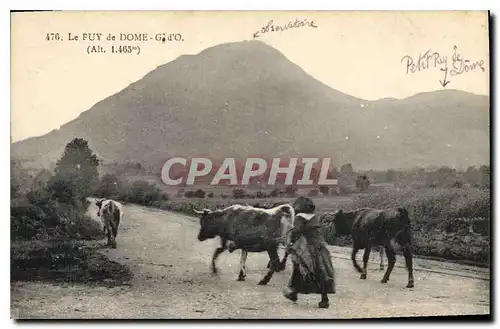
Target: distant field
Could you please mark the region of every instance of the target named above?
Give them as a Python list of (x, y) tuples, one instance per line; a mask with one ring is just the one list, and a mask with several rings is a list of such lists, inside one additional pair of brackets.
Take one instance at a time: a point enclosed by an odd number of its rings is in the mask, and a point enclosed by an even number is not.
[[(202, 185), (184, 186), (180, 187), (174, 186), (168, 186), (164, 184), (159, 176), (147, 175), (128, 175), (126, 176), (120, 177), (122, 180), (130, 182), (143, 180), (143, 181), (156, 184), (161, 191), (168, 194), (173, 197), (179, 193), (180, 191), (184, 193), (188, 191), (195, 191), (200, 189), (207, 193), (213, 193), (215, 197), (222, 195), (222, 194), (230, 198), (234, 189), (243, 189), (249, 192), (254, 193), (258, 191), (268, 193), (276, 189), (284, 190), (287, 186), (218, 186), (206, 184)], [(368, 192), (377, 192), (394, 189), (394, 183), (374, 183), (370, 185)], [(300, 187), (297, 193), (299, 195), (307, 195), (311, 190), (318, 189), (311, 187)], [(346, 185), (346, 187), (352, 190), (356, 190), (354, 185)], [(331, 190), (336, 189), (332, 185)], [(355, 193), (349, 194), (354, 196)], [(317, 197), (317, 199), (321, 199), (321, 197)], [(328, 196), (327, 199), (331, 199)]]
[[(294, 202), (297, 197), (287, 197), (265, 198), (248, 198), (238, 199), (228, 198), (224, 199), (220, 198), (203, 198), (205, 199), (198, 198), (172, 197), (168, 200), (172, 204), (179, 204), (187, 202), (206, 205), (221, 206), (229, 204), (248, 204), (253, 205), (257, 203), (264, 205), (286, 201), (284, 202)], [(319, 212), (337, 211), (339, 205), (352, 202), (354, 196), (329, 196), (327, 197), (319, 196), (317, 197), (311, 197), (315, 204)]]
[[(297, 198), (284, 196), (278, 197), (254, 198), (249, 197), (236, 199), (231, 196), (235, 189), (243, 189), (249, 193), (254, 193), (258, 191), (268, 193), (277, 188), (282, 190), (284, 187), (271, 186), (265, 187), (257, 187), (253, 186), (247, 187), (203, 185), (198, 185), (186, 187), (178, 187), (168, 186), (163, 183), (159, 177), (151, 176), (126, 176), (129, 182), (140, 180), (155, 184), (159, 187), (161, 191), (169, 195), (169, 202), (172, 204), (178, 204), (186, 202), (197, 203), (205, 205), (222, 206), (229, 204), (248, 204), (253, 205), (257, 203), (264, 204), (270, 204), (280, 202), (292, 202)], [(347, 196), (322, 196), (311, 197), (316, 205), (318, 211), (324, 212), (337, 210), (338, 205), (351, 202), (358, 193), (354, 193)], [(189, 198), (184, 196), (185, 192), (198, 190), (199, 189), (203, 190), (206, 194), (213, 193), (214, 197), (197, 198), (191, 197)], [(313, 188), (300, 188), (296, 194), (306, 196)], [(385, 189), (393, 184), (374, 184), (374, 188), (380, 188)], [(221, 195), (227, 196), (223, 199)], [(179, 195), (179, 191), (184, 192)]]

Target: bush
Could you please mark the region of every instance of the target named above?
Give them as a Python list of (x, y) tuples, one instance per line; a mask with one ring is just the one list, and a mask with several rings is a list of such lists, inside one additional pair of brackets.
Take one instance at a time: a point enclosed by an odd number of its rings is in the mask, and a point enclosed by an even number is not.
[(290, 186), (292, 185), (285, 187), (285, 195), (289, 197), (295, 197), (297, 194), (298, 188), (295, 186)]
[(354, 193), (355, 191), (352, 187), (346, 186), (340, 186), (338, 190), (339, 191), (339, 195), (346, 195)]
[(196, 190), (194, 193), (194, 197), (199, 198), (205, 198), (205, 193), (206, 195), (205, 191), (204, 191), (200, 189)]
[(88, 206), (86, 202), (63, 203), (50, 197), (46, 191), (31, 191), (27, 202), (11, 204), (11, 240), (17, 240), (44, 239), (58, 238), (67, 239), (84, 239), (86, 240), (103, 238), (102, 228), (100, 223), (91, 219), (85, 215), (85, 211)]
[(453, 183), (452, 183), (450, 187), (453, 188), (462, 188), (464, 187), (464, 183), (461, 181), (458, 180), (456, 181)]
[(214, 197), (214, 193), (213, 192), (209, 192), (207, 195), (208, 198), (213, 198)]
[(472, 188), (464, 189), (425, 189), (401, 191), (388, 191), (376, 193), (364, 196), (357, 196), (352, 203), (352, 208), (371, 207), (378, 208), (401, 207), (407, 207), (412, 220), (419, 226), (433, 218), (438, 218), (445, 221), (457, 218), (481, 218), (490, 219), (490, 191)]
[(234, 189), (232, 192), (233, 198), (236, 199), (240, 199), (245, 198), (246, 194), (245, 190), (243, 189)]
[(71, 240), (69, 241), (44, 241), (35, 240), (31, 241), (17, 241), (11, 245), (11, 281), (41, 281), (53, 283), (67, 282), (72, 284), (79, 283), (83, 283), (87, 285), (93, 283), (110, 287), (124, 283), (132, 278), (132, 274), (126, 266), (110, 260), (105, 256), (100, 254), (96, 254), (94, 248), (80, 241)]
[(329, 187), (327, 186), (321, 186), (320, 185), (319, 190), (324, 196), (328, 196), (329, 194)]
[(98, 187), (94, 193), (97, 197), (102, 198), (118, 198), (120, 194), (122, 188), (122, 183), (116, 175), (112, 174), (105, 174), (100, 181)]
[(168, 200), (168, 195), (164, 193), (154, 184), (143, 181), (134, 181), (132, 184), (123, 186), (120, 193), (119, 199), (129, 202), (135, 203), (141, 205), (150, 206), (155, 201), (159, 201)]
[(279, 196), (280, 192), (278, 189), (274, 189), (269, 193), (269, 197), (274, 198)]
[(314, 190), (310, 190), (308, 193), (309, 198), (310, 197), (314, 197), (318, 195), (319, 193), (317, 189), (313, 189)]
[(205, 194), (206, 194), (203, 190), (199, 189), (195, 191), (189, 191), (185, 192), (184, 196), (187, 198), (205, 198)]
[(265, 198), (268, 196), (262, 191), (257, 191), (255, 195), (256, 197), (257, 198)]

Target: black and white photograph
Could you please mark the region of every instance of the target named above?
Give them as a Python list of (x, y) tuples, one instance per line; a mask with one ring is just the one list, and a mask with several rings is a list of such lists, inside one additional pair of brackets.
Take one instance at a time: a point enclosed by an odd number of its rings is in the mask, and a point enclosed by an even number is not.
[(16, 320), (65, 319), (193, 320), (214, 319), (291, 319), (310, 320), (467, 318), (491, 319), (491, 163), (490, 37), (491, 19), (489, 11), (63, 11), (11, 12), (10, 205), (10, 318)]

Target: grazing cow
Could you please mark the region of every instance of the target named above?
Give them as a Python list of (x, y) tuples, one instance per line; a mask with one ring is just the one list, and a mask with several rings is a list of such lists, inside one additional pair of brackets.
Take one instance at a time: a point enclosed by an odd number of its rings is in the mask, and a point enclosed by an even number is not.
[[(406, 208), (392, 208), (384, 210), (369, 208), (363, 208), (357, 210), (345, 212), (340, 209), (335, 215), (334, 220), (336, 235), (338, 236), (351, 234), (353, 239), (353, 248), (351, 256), (353, 265), (357, 271), (361, 273), (360, 279), (366, 279), (367, 275), (367, 264), (372, 246), (380, 245), (384, 247), (388, 262), (388, 267), (381, 281), (383, 283), (388, 282), (391, 273), (395, 264), (396, 257), (395, 249), (398, 244), (402, 249), (408, 273), (408, 281), (407, 288), (413, 288), (414, 284), (411, 247), (411, 226)], [(363, 261), (364, 265), (363, 269), (359, 267), (356, 261), (356, 254), (360, 249), (364, 249)]]
[(274, 272), (280, 272), (283, 268), (279, 261), (278, 250), (278, 246), (281, 240), (285, 239), (287, 243), (290, 242), (290, 232), (293, 226), (295, 216), (293, 206), (286, 204), (269, 209), (258, 208), (250, 206), (234, 205), (221, 210), (215, 210), (213, 211), (206, 209), (202, 211), (195, 210), (196, 214), (200, 215), (200, 223), (201, 227), (198, 236), (199, 241), (203, 241), (207, 239), (211, 239), (219, 236), (221, 240), (221, 246), (214, 251), (211, 267), (213, 273), (217, 273), (215, 262), (219, 255), (227, 248), (230, 253), (237, 249), (241, 249), (240, 270), (238, 278), (239, 281), (244, 281), (246, 276), (246, 260), (248, 252), (260, 252), (267, 251), (271, 261), (271, 265), (266, 275), (259, 283), (259, 285), (266, 285), (271, 278)]
[(116, 248), (116, 238), (118, 229), (120, 222), (123, 217), (123, 207), (119, 202), (111, 200), (104, 199), (96, 200), (96, 204), (99, 208), (97, 215), (103, 221), (104, 229), (104, 234), (107, 234), (107, 245), (113, 247), (111, 248)]

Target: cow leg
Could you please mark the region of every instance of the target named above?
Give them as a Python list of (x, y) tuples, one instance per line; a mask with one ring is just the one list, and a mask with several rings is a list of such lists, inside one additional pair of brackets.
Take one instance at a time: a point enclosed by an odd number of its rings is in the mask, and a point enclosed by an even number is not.
[(114, 249), (116, 249), (117, 245), (116, 244), (116, 239), (120, 222), (120, 218), (121, 216), (119, 212), (114, 212), (110, 223), (111, 228), (108, 227), (108, 230), (111, 229), (111, 237), (112, 235), (111, 247)]
[(221, 240), (221, 247), (216, 248), (216, 249), (213, 254), (211, 264), (212, 273), (215, 274), (217, 274), (217, 269), (215, 264), (216, 260), (222, 252), (226, 250), (226, 240)]
[(114, 225), (112, 228), (112, 236), (111, 234), (112, 238), (111, 247), (114, 249), (116, 249), (117, 246), (116, 241), (117, 233), (118, 229), (118, 225)]
[(385, 246), (386, 255), (388, 260), (388, 267), (381, 282), (382, 283), (386, 283), (389, 281), (390, 275), (394, 267), (396, 259), (395, 255), (395, 251), (390, 243), (387, 243)]
[(412, 258), (411, 247), (410, 245), (406, 245), (403, 250), (404, 258), (405, 256), (405, 261), (408, 272), (408, 281), (407, 288), (413, 288), (414, 286), (414, 279), (413, 275)]
[[(283, 258), (280, 262), (277, 268), (276, 272), (280, 272), (284, 270), (285, 270), (286, 266), (286, 262), (289, 255), (287, 251), (286, 250)], [(270, 265), (270, 262), (269, 263)]]
[(371, 251), (371, 245), (367, 244), (369, 245), (365, 246), (363, 257), (363, 271), (361, 274), (360, 279), (366, 279), (367, 277), (367, 265), (369, 260), (369, 256)]
[(353, 245), (352, 254), (351, 252), (351, 257), (353, 264), (354, 268), (360, 273), (364, 273), (363, 272), (360, 266), (357, 264), (356, 259), (357, 252), (358, 252), (360, 248), (359, 248), (358, 244), (354, 243)]
[(279, 265), (279, 256), (277, 251), (277, 247), (272, 248), (268, 249), (268, 253), (270, 258), (271, 265), (268, 271), (268, 272), (264, 277), (258, 284), (259, 285), (266, 285), (270, 280), (274, 272), (275, 272)]
[(106, 225), (107, 237), (107, 246), (111, 246), (112, 242), (112, 233), (109, 227), (107, 226)]
[(381, 269), (379, 270), (384, 270), (384, 264), (383, 260), (384, 256), (384, 248), (383, 246), (379, 246), (380, 263), (379, 268)]
[(236, 250), (241, 248), (233, 241), (229, 241), (227, 244), (227, 249), (229, 253), (233, 253)]
[[(277, 270), (276, 271), (276, 272), (280, 272), (284, 270), (286, 267), (286, 262), (289, 255), (287, 251), (286, 250), (283, 258), (280, 262)], [(272, 263), (270, 259), (267, 265), (267, 268), (270, 268)]]
[(246, 263), (248, 252), (244, 250), (241, 251), (240, 264), (240, 270), (239, 275), (237, 281), (245, 281), (247, 267), (246, 269)]

